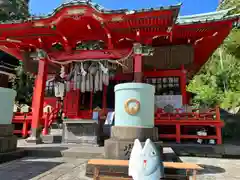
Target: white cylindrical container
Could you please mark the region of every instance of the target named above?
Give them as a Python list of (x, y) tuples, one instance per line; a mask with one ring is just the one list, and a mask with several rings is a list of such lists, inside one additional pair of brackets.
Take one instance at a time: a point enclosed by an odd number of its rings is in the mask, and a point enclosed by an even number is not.
[(12, 123), (13, 111), (14, 106), (14, 102), (16, 95), (16, 91), (12, 89), (6, 88), (4, 88), (0, 87), (0, 116), (1, 114), (0, 120), (0, 124), (10, 124)]

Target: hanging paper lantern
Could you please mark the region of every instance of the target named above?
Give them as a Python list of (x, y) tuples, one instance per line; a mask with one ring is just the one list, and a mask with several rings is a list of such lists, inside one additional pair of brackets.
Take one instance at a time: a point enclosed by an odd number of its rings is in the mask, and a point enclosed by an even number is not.
[(60, 73), (60, 77), (63, 78), (65, 77), (65, 67), (63, 66), (61, 66)]

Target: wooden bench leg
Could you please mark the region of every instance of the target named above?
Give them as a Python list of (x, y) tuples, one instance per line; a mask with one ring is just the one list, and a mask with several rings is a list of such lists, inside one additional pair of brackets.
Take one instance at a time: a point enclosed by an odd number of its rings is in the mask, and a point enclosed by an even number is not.
[(196, 180), (197, 172), (196, 170), (193, 170), (192, 176), (192, 180)]
[(94, 180), (98, 180), (99, 178), (99, 168), (98, 167), (94, 167), (94, 171), (93, 178)]
[(189, 180), (189, 169), (186, 169), (186, 180)]

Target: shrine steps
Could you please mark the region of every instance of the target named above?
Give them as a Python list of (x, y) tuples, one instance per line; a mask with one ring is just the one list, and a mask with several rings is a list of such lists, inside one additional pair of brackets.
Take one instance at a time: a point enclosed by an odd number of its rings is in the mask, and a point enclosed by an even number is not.
[(52, 143), (60, 143), (62, 142), (62, 138), (63, 130), (57, 123), (53, 123), (51, 126), (50, 130), (48, 131), (50, 131), (48, 135), (42, 135), (42, 139), (43, 143), (49, 144)]

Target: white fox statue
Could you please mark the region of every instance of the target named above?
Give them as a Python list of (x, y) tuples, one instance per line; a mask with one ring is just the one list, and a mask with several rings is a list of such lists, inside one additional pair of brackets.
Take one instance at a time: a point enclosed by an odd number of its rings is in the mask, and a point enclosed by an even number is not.
[(133, 180), (158, 180), (162, 178), (164, 178), (164, 169), (162, 161), (161, 163), (160, 155), (154, 143), (149, 139), (147, 139), (143, 148), (139, 140), (135, 138), (134, 145), (132, 151), (130, 155), (129, 166), (128, 172), (129, 176), (132, 176)]

